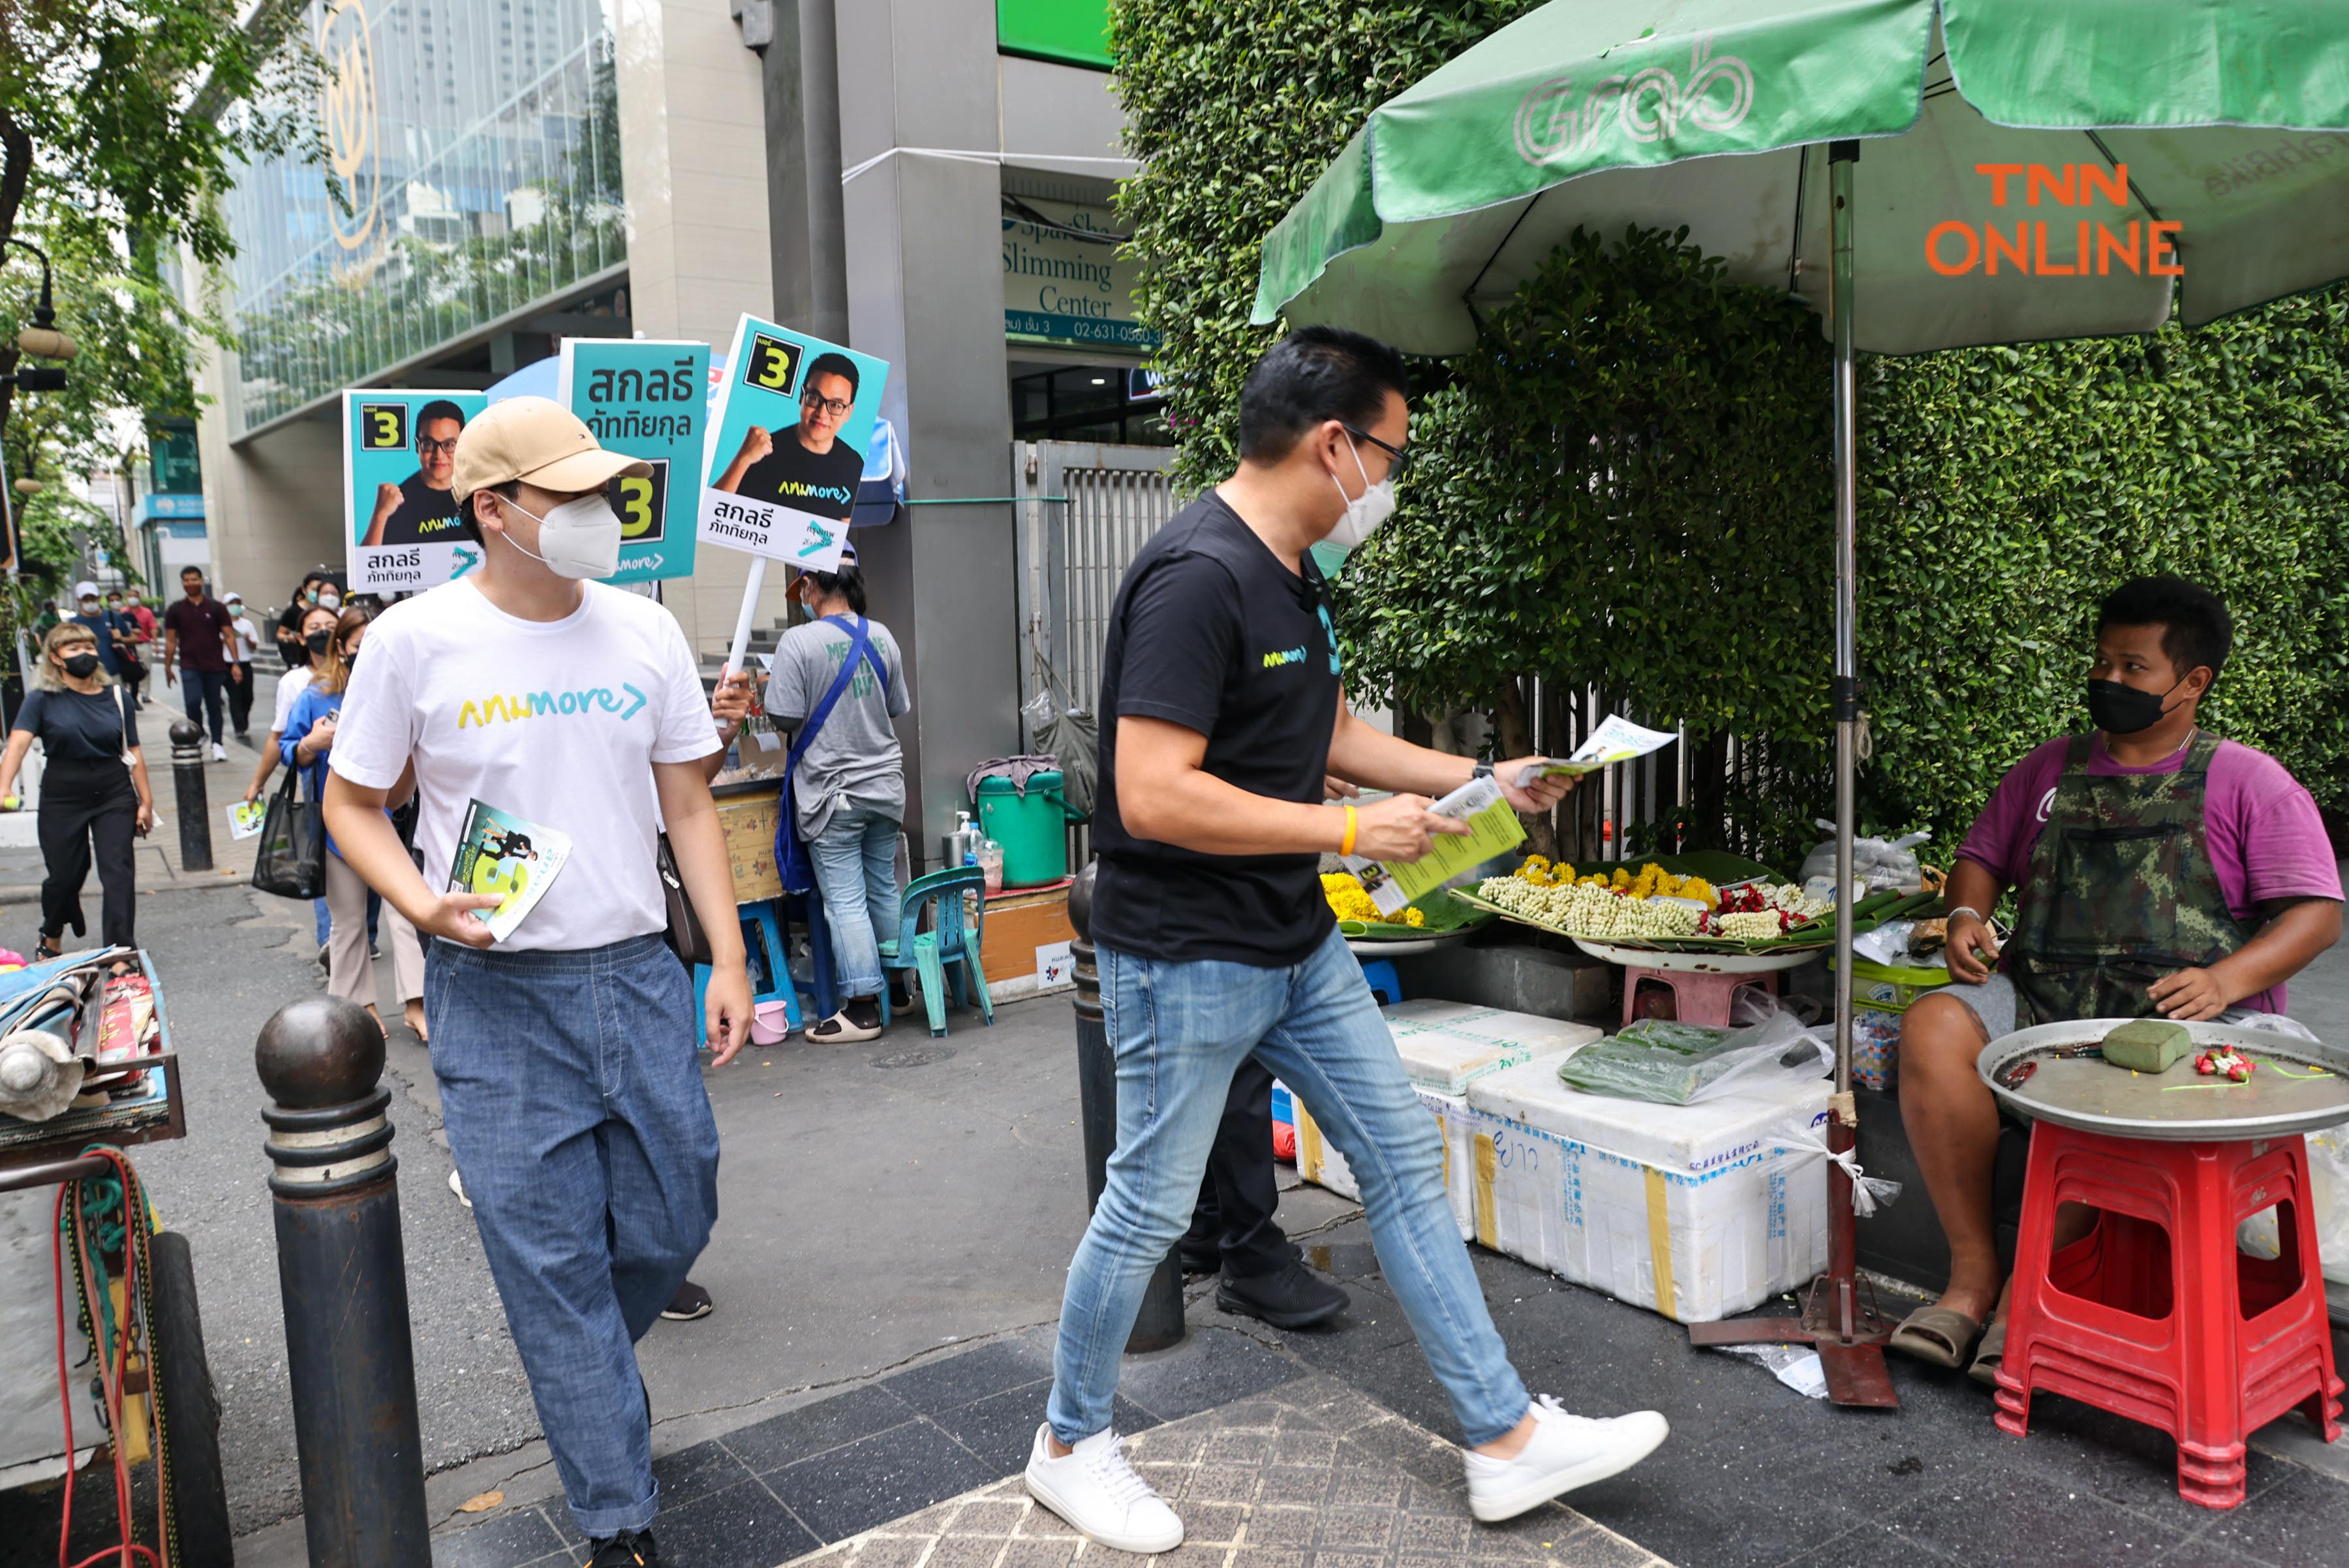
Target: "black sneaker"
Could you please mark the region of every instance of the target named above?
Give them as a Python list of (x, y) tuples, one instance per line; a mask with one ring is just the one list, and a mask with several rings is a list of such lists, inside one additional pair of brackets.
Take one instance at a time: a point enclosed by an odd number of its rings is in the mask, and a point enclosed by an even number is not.
[(706, 1289), (688, 1279), (678, 1290), (660, 1315), (666, 1319), (683, 1322), (698, 1320), (710, 1314), (714, 1308), (712, 1297)]
[(1257, 1318), (1279, 1329), (1298, 1329), (1319, 1324), (1345, 1310), (1350, 1300), (1344, 1291), (1314, 1276), (1299, 1262), (1292, 1260), (1284, 1269), (1271, 1274), (1243, 1279), (1223, 1278), (1217, 1286), (1216, 1305), (1222, 1312)]
[(659, 1568), (659, 1557), (653, 1535), (647, 1532), (623, 1532), (610, 1538), (591, 1541), (591, 1553), (586, 1568)]
[(904, 979), (894, 974), (888, 981), (887, 990), (891, 1007), (894, 1012), (910, 1010), (914, 1002), (910, 987)]
[(1220, 1272), (1222, 1261), (1219, 1239), (1213, 1238), (1202, 1239), (1187, 1233), (1178, 1244), (1178, 1261), (1185, 1274), (1213, 1274)]

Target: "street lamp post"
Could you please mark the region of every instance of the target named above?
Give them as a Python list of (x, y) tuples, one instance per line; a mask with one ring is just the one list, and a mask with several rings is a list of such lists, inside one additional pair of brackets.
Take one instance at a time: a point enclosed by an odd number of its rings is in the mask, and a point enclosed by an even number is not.
[[(43, 250), (26, 241), (13, 237), (0, 244), (0, 255), (10, 244), (33, 254), (42, 264), (40, 296), (33, 313), (32, 325), (19, 333), (16, 343), (23, 355), (63, 362), (78, 353), (78, 345), (67, 334), (56, 327), (51, 262)], [(9, 554), (7, 567), (12, 601), (21, 580), (21, 544), (5, 473), (5, 451), (0, 451), (0, 536), (5, 539)], [(67, 374), (61, 367), (38, 367), (0, 377), (0, 383), (24, 392), (64, 390)], [(12, 635), (23, 694), (29, 694), (33, 688), (31, 665), (21, 625), (12, 611)]]

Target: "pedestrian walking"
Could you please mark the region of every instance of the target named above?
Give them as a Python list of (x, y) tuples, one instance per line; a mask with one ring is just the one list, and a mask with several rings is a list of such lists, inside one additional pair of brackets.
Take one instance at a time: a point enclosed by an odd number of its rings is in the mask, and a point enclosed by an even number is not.
[(277, 618), (275, 635), (280, 652), (288, 667), (306, 663), (308, 658), (299, 628), (307, 611), (318, 607), (337, 611), (342, 607), (339, 589), (332, 578), (321, 570), (305, 574)]
[(102, 670), (112, 680), (122, 680), (127, 625), (118, 610), (108, 608), (94, 582), (83, 581), (76, 587), (78, 613), (72, 621), (91, 632)]
[(802, 572), (791, 583), (787, 596), (814, 618), (788, 629), (778, 642), (765, 700), (767, 713), (795, 733), (789, 767), (790, 793), (824, 910), (843, 1005), (838, 1012), (806, 1028), (805, 1038), (819, 1044), (866, 1042), (880, 1035), (883, 973), (878, 941), (897, 935), (902, 909), (895, 857), (906, 798), (902, 754), (891, 721), (910, 711), (911, 700), (897, 645), (885, 627), (866, 618), (866, 589), (852, 546), (833, 572)]
[(227, 695), (230, 725), (239, 742), (250, 745), (249, 724), (254, 701), (254, 661), (259, 650), (259, 637), (254, 622), (247, 614), (241, 596), (233, 589), (222, 597), (231, 618), (231, 628), (237, 655)]
[(36, 960), (58, 956), (63, 930), (86, 934), (79, 894), (95, 858), (101, 891), (101, 940), (106, 945), (135, 946), (133, 838), (147, 836), (154, 822), (154, 805), (128, 692), (107, 678), (96, 633), (78, 620), (56, 626), (46, 637), (32, 691), (20, 709), (0, 763), (0, 800), (12, 797), (26, 754), (35, 739), (43, 745), (44, 760), (37, 830), (45, 863)]
[[(282, 739), (295, 704), (314, 678), (313, 660), (325, 656), (340, 612), (312, 604), (297, 620), (293, 647), (299, 654), (298, 659), (289, 656), (286, 670), (275, 684), (274, 713), (269, 736), (243, 801), (249, 805), (256, 802), (282, 761)], [(325, 897), (313, 899), (317, 963), (323, 969), (329, 966), (331, 915)]]
[(212, 761), (226, 761), (223, 736), (225, 698), (231, 685), (245, 679), (233, 618), (225, 606), (210, 596), (202, 569), (191, 565), (181, 569), (182, 597), (167, 608), (163, 619), (165, 643), (162, 660), (167, 683), (180, 682), (188, 721), (201, 731), (209, 725)]
[[(718, 740), (692, 652), (675, 619), (658, 604), (591, 580), (617, 571), (622, 524), (605, 496), (608, 481), (650, 465), (599, 448), (584, 422), (552, 400), (523, 396), (492, 404), (458, 436), (450, 487), (481, 566), (388, 610), (375, 622), (330, 761), (326, 821), (347, 862), (430, 938), (425, 997), (445, 1129), (567, 1500), (595, 1568), (657, 1568), (648, 1399), (632, 1347), (676, 1297), (716, 1218), (718, 1135), (696, 1053), (692, 980), (666, 943), (656, 838), (664, 825), (682, 882), (714, 950), (705, 1010), (715, 1065), (730, 1062), (747, 1038), (751, 996), (724, 843), (702, 770)], [(476, 913), (500, 896), (448, 891), (461, 824), (473, 800), (572, 841), (573, 853), (524, 919), (495, 945)], [(392, 790), (411, 775), (419, 793), (420, 873), (382, 813)]]
[[(363, 609), (348, 608), (339, 614), (323, 654), (315, 657), (311, 680), (295, 701), (280, 738), (280, 753), (287, 765), (304, 768), (313, 798), (323, 798), (329, 759), (335, 748), (348, 692), (349, 679), (368, 630), (369, 616)], [(330, 823), (326, 867), (329, 993), (363, 1004), (382, 1028), (368, 928), (368, 884), (346, 861)], [(424, 994), (423, 956), (414, 927), (401, 920), (393, 924), (392, 952), (396, 981), (403, 1002)]]
[[(1101, 859), (1092, 919), (1105, 1023), (1119, 1070), (1116, 1155), (1066, 1284), (1048, 1420), (1036, 1432), (1025, 1480), (1037, 1500), (1104, 1547), (1156, 1553), (1181, 1544), (1183, 1522), (1125, 1460), (1111, 1422), (1120, 1360), (1150, 1276), (1185, 1231), (1237, 1064), (1252, 1054), (1303, 1099), (1357, 1177), (1381, 1265), (1464, 1429), (1468, 1505), (1478, 1520), (1502, 1521), (1638, 1462), (1663, 1440), (1668, 1426), (1654, 1411), (1596, 1421), (1528, 1397), (1492, 1321), (1446, 1201), (1441, 1140), (1404, 1074), (1385, 1023), (1327, 907), (1316, 875), (1324, 851), (1409, 862), (1466, 825), (1430, 814), (1427, 800), (1489, 773), (1518, 811), (1547, 811), (1564, 792), (1557, 781), (1516, 782), (1531, 758), (1488, 766), (1375, 731), (1346, 710), (1327, 589), (1309, 546), (1358, 546), (1390, 513), (1409, 431), (1404, 364), (1394, 349), (1358, 334), (1317, 327), (1294, 333), (1259, 358), (1240, 395), (1238, 472), (1176, 514), (1127, 569), (1111, 613), (1100, 691), (1102, 738), (1094, 838)], [(1372, 805), (1323, 805), (1326, 777), (1398, 792)]]
[(145, 611), (135, 591), (126, 594), (116, 590), (108, 596), (109, 610), (116, 617), (122, 634), (119, 646), (120, 656), (120, 675), (130, 694), (135, 707), (144, 707), (143, 692), (149, 678), (154, 628), (152, 614)]

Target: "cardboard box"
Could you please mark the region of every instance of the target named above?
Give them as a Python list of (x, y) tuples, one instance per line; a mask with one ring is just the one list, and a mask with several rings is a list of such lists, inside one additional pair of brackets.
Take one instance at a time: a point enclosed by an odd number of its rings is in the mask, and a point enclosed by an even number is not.
[(769, 790), (719, 797), (716, 803), (738, 904), (779, 898), (783, 891), (774, 861), (774, 845), (779, 821), (780, 784)]
[[(1474, 1147), (1469, 1131), (1469, 1109), (1465, 1099), (1414, 1085), (1414, 1092), (1433, 1118), (1443, 1147), (1446, 1197), (1462, 1240), (1475, 1239)], [(1298, 1170), (1303, 1179), (1355, 1201), (1361, 1201), (1360, 1189), (1342, 1155), (1331, 1145), (1308, 1108), (1285, 1085), (1275, 1084), (1276, 1118), (1285, 1107), (1294, 1118)]]
[(1074, 933), (1067, 917), (1067, 886), (1043, 890), (1011, 889), (987, 900), (981, 950), (981, 963), (996, 1000), (1010, 1000), (1012, 995), (1039, 994), (1037, 949), (1072, 940)]

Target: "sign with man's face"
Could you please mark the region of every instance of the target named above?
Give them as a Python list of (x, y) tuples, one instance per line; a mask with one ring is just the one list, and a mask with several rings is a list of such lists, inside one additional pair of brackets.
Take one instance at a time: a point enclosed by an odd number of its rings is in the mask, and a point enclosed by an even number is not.
[(727, 363), (730, 372), (712, 417), (717, 428), (702, 476), (698, 532), (701, 542), (751, 553), (811, 569), (832, 570), (837, 564), (878, 414), (888, 367), (882, 361), (745, 315), (738, 326)]
[(481, 548), (466, 537), (451, 486), (456, 443), (465, 425), (487, 405), (480, 391), (355, 389), (344, 393), (346, 535), (350, 591), (383, 593), (424, 589), (463, 575), (480, 563)]
[(688, 518), (671, 521), (668, 512), (672, 473), (688, 478), (698, 471), (709, 414), (708, 344), (622, 339), (570, 338), (562, 343), (557, 398), (586, 424), (603, 448), (650, 462), (650, 476), (616, 476), (607, 488), (607, 499), (623, 524), (619, 571), (610, 581), (622, 584), (692, 576), (697, 536)]

